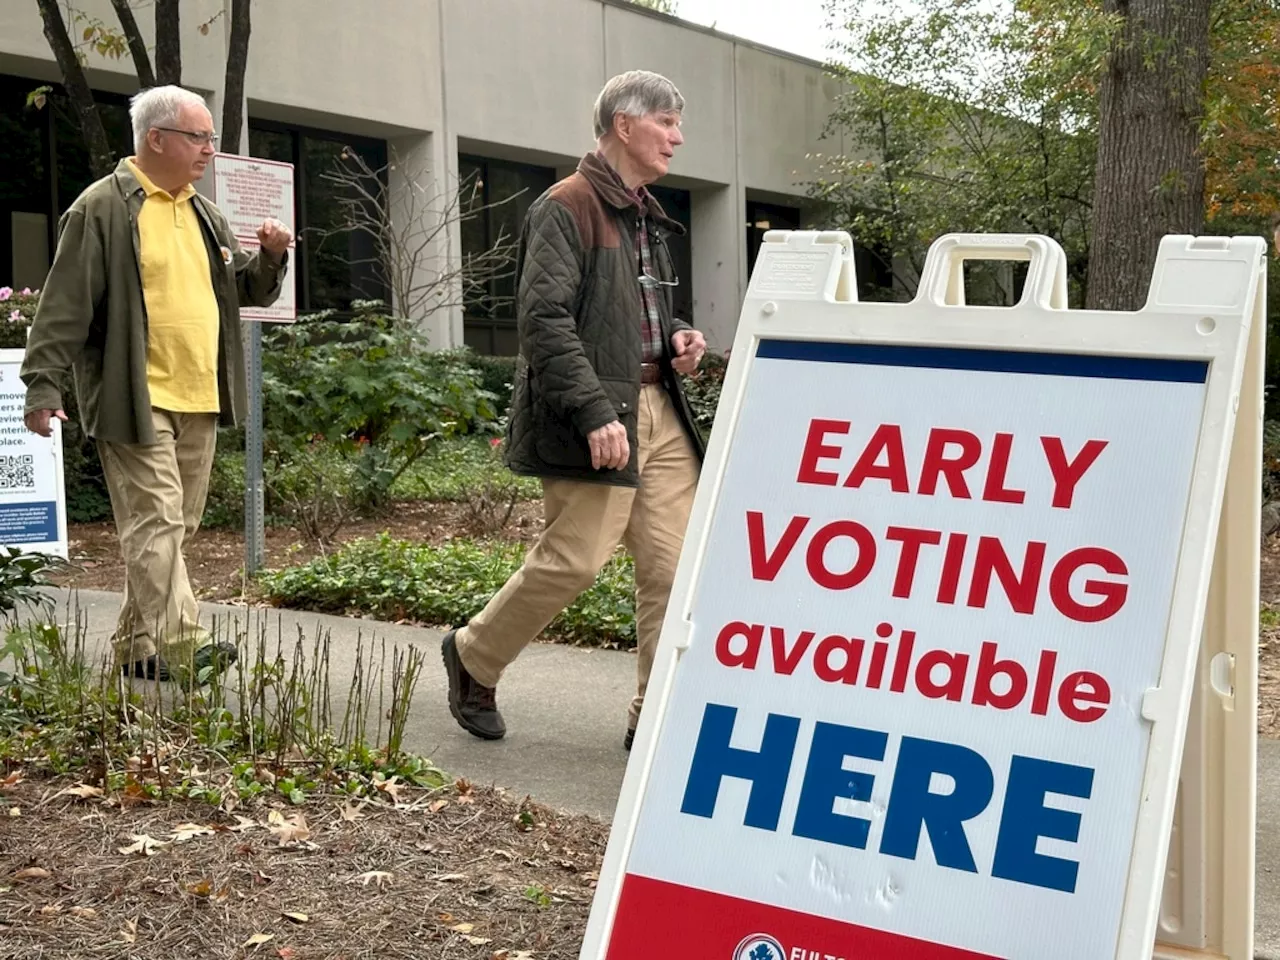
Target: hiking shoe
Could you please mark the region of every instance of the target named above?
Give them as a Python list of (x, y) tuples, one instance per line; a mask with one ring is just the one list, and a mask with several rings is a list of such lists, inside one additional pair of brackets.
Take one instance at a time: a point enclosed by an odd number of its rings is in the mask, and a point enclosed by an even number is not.
[(167, 664), (156, 655), (152, 655), (147, 658), (121, 665), (121, 673), (125, 676), (153, 681), (157, 680), (164, 681), (172, 680)]
[(506, 734), (505, 723), (496, 706), (496, 688), (483, 686), (467, 672), (460, 659), (456, 644), (456, 630), (451, 630), (442, 641), (442, 655), (449, 683), (448, 701), (451, 714), (466, 731), (479, 738), (487, 740), (501, 740)]
[(632, 749), (636, 731), (635, 728), (628, 728), (624, 738), (624, 749), (629, 753)]

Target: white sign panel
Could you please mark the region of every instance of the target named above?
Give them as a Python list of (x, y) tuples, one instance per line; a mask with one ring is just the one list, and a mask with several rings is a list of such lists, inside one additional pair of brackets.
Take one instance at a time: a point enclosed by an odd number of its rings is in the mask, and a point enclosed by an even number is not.
[[(1219, 305), (1217, 319), (1166, 308), (1164, 352), (1152, 356), (1158, 322), (1059, 310), (1058, 259), (1032, 256), (1027, 311), (953, 307), (931, 300), (951, 268), (934, 262), (913, 305), (832, 303), (851, 277), (809, 264), (794, 303), (776, 286), (749, 294), (641, 725), (582, 957), (637, 960), (655, 955), (702, 960), (1070, 960), (1149, 956), (1211, 554), (1210, 530), (1220, 508), (1231, 389), (1237, 389), (1260, 257), (1252, 240), (1239, 243), (1180, 270), (1163, 247), (1154, 299), (1188, 296)], [(810, 236), (761, 250), (765, 281), (800, 254), (833, 256)], [(1146, 351), (1123, 346), (1124, 322)]]
[(241, 309), (241, 319), (252, 321), (293, 322), (296, 318), (296, 234), (293, 185), (294, 171), (291, 164), (231, 154), (219, 154), (214, 158), (208, 184), (210, 197), (226, 217), (241, 247), (247, 252), (256, 252), (260, 246), (256, 235), (265, 218), (273, 218), (283, 222), (294, 236), (289, 248), (290, 270), (283, 280), (283, 288), (277, 301), (268, 308), (248, 307)]
[(68, 559), (66, 508), (62, 459), (61, 422), (54, 419), (52, 437), (43, 438), (27, 430), (24, 423), (25, 387), (19, 376), (24, 350), (4, 349), (0, 351), (0, 546), (20, 548), (23, 552), (44, 553)]

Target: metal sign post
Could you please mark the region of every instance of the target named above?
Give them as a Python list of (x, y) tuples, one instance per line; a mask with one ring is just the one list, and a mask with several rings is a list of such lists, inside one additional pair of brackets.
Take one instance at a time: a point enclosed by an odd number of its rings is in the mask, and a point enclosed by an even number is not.
[(264, 477), (263, 460), (263, 400), (262, 325), (256, 322), (246, 322), (245, 328), (247, 377), (248, 385), (248, 412), (245, 436), (245, 571), (247, 576), (253, 576), (263, 567), (265, 559)]

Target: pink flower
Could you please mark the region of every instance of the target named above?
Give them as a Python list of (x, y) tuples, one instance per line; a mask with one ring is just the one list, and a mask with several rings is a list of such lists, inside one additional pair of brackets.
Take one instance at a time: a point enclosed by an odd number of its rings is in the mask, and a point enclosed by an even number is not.
[(11, 313), (9, 317), (10, 322), (19, 322), (22, 318), (22, 314), (20, 310), (14, 309)]
[(20, 295), (25, 296), (31, 296), (34, 292), (28, 287), (24, 287)]
[(8, 286), (0, 287), (0, 303), (7, 300), (13, 295), (13, 289)]
[(502, 441), (502, 437), (492, 437), (489, 441), (491, 448), (495, 449), (501, 445)]

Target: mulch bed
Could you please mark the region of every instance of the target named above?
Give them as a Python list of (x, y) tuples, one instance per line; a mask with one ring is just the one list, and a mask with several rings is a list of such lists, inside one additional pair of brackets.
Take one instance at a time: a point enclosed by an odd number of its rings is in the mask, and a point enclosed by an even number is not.
[(75, 782), (37, 779), (0, 787), (0, 955), (6, 958), (92, 958), (96, 960), (261, 957), (283, 960), (358, 960), (362, 958), (445, 958), (467, 960), (577, 960), (607, 836), (607, 826), (588, 817), (563, 815), (494, 790), (461, 786), (397, 797), (397, 806), (315, 798), (300, 806), (240, 808), (229, 814), (203, 803), (121, 805), (119, 800), (60, 793)]

